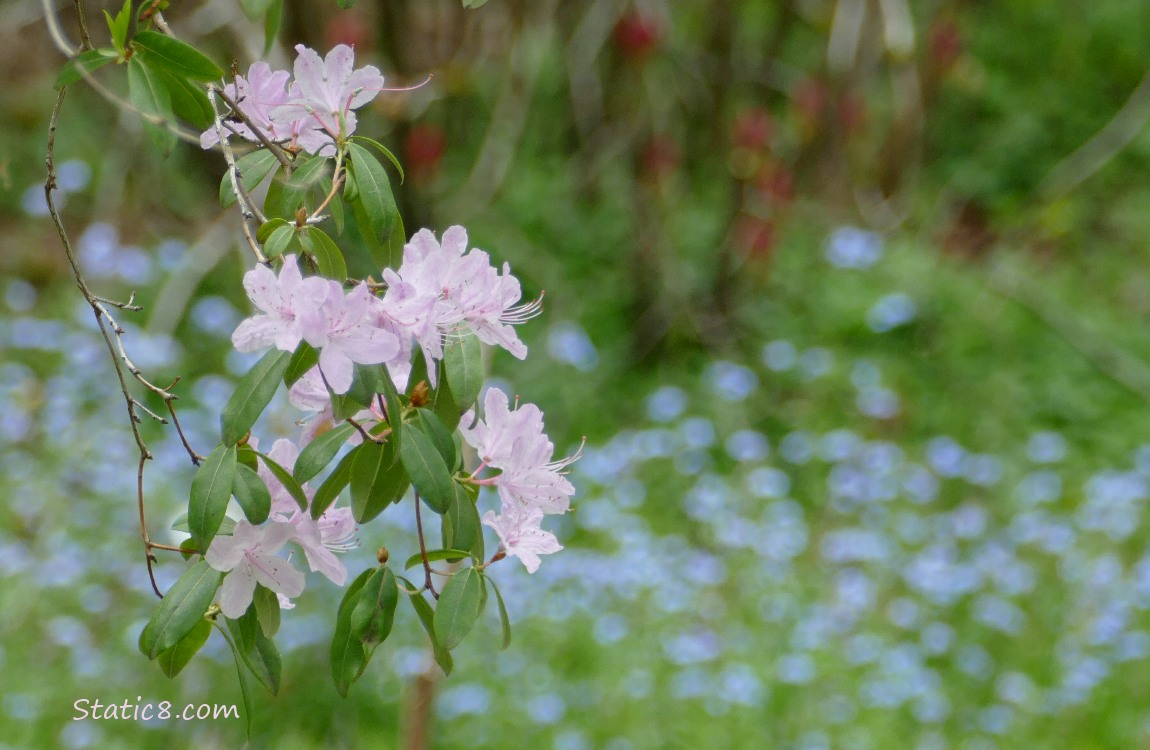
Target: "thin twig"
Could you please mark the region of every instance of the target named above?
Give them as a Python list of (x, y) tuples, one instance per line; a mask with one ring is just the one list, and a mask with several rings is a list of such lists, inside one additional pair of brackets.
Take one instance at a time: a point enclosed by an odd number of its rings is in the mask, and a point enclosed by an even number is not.
[(223, 130), (222, 119), (217, 109), (215, 98), (218, 93), (222, 97), (222, 93), (214, 86), (209, 86), (207, 92), (213, 110), (215, 127), (221, 148), (228, 166), (228, 173), (233, 191), (236, 196), (242, 214), (241, 223), (245, 239), (259, 263), (267, 265), (269, 260), (263, 253), (248, 223), (249, 218), (255, 218), (257, 214), (255, 207), (242, 183), (242, 178), (234, 156)]
[(422, 527), (421, 512), (420, 508), (421, 502), (418, 491), (414, 494), (415, 502), (415, 507), (417, 526), (417, 532), (420, 544), (420, 551), (425, 573), (425, 579), (424, 588), (429, 591), (435, 599), (439, 599), (439, 595), (434, 588), (432, 578), (432, 572), (427, 555), (426, 544)]
[[(214, 85), (208, 85), (209, 95), (213, 92), (229, 107), (231, 114), (245, 124), (256, 136), (263, 145), (276, 156), (289, 175), (294, 167), (293, 163), (282, 146), (269, 139), (258, 126), (253, 123), (242, 110), (236, 101), (230, 98), (222, 88)], [(221, 133), (221, 144), (224, 138)]]

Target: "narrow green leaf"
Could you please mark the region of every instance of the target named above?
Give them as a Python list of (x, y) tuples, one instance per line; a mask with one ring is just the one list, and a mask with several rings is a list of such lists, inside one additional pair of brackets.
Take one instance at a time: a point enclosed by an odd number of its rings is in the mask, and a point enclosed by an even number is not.
[(256, 238), (259, 243), (266, 244), (269, 240), (273, 233), (283, 228), (289, 228), (294, 226), (284, 218), (274, 217), (260, 225), (256, 233)]
[(358, 639), (366, 645), (377, 645), (387, 639), (391, 631), (398, 598), (398, 590), (395, 577), (387, 567), (379, 567), (370, 577), (365, 584), (350, 617), (351, 636)]
[(443, 514), (449, 507), (453, 497), (452, 478), (445, 462), (433, 443), (425, 434), (409, 425), (405, 432), (399, 451), (401, 462), (412, 482), (427, 505), (436, 513)]
[(155, 659), (162, 652), (171, 648), (189, 634), (203, 618), (223, 577), (222, 573), (211, 568), (206, 561), (201, 560), (184, 572), (157, 606), (140, 637), (140, 649), (150, 659)]
[(254, 471), (258, 471), (259, 464), (257, 455), (254, 449), (247, 445), (238, 446), (237, 457), (237, 463), (245, 466)]
[(267, 240), (264, 244), (263, 249), (265, 256), (269, 259), (275, 258), (281, 256), (288, 247), (295, 235), (295, 228), (292, 226), (279, 226), (273, 230)]
[(259, 360), (241, 379), (221, 415), (223, 440), (225, 444), (234, 445), (247, 434), (276, 392), (293, 354), (273, 348)]
[(346, 698), (350, 686), (361, 675), (367, 664), (368, 654), (363, 643), (351, 634), (351, 616), (359, 600), (363, 587), (374, 571), (369, 569), (360, 574), (348, 588), (338, 608), (335, 631), (330, 649), (330, 658), (333, 680), (340, 695)]
[[(176, 143), (176, 136), (169, 126), (173, 124), (174, 118), (169, 91), (160, 81), (158, 76), (144, 65), (137, 57), (133, 56), (128, 61), (129, 100), (144, 115), (143, 124), (151, 139), (167, 154)], [(162, 123), (152, 122), (147, 116), (162, 119)]]
[(227, 625), (236, 641), (237, 651), (242, 661), (261, 684), (273, 695), (278, 694), (282, 670), (282, 660), (277, 647), (272, 639), (265, 635), (257, 620), (254, 608), (250, 608), (241, 620), (226, 619)]
[(317, 227), (309, 227), (304, 236), (307, 240), (304, 246), (315, 258), (320, 274), (328, 278), (342, 282), (348, 278), (346, 264), (339, 248), (327, 234)]
[(501, 624), (502, 636), (502, 641), (501, 650), (505, 650), (510, 646), (512, 636), (510, 620), (506, 608), (504, 601), (498, 588), (494, 581), (490, 576), (484, 575), (485, 582), (489, 584), (496, 597)]
[(302, 342), (290, 358), (289, 364), (284, 374), (284, 383), (289, 389), (311, 369), (318, 364), (318, 351), (305, 342)]
[(337, 5), (342, 9), (346, 10), (352, 8), (355, 4), (356, 0), (337, 0)]
[(352, 466), (350, 479), (353, 515), (359, 523), (366, 523), (380, 514), (386, 507), (402, 498), (410, 481), (397, 458), (394, 445), (390, 442), (382, 444), (365, 442), (356, 450), (357, 456)]
[(131, 0), (126, 0), (114, 19), (106, 9), (104, 12), (109, 28), (113, 44), (117, 50), (123, 52), (126, 47), (127, 37), (131, 19)]
[(157, 662), (165, 675), (172, 679), (179, 674), (206, 642), (211, 632), (211, 622), (202, 618), (198, 622), (186, 636), (172, 647), (160, 653), (157, 658)]
[(248, 672), (244, 667), (239, 648), (235, 644), (225, 628), (216, 621), (215, 626), (223, 636), (228, 644), (235, 660), (244, 708), (247, 739), (251, 741), (252, 720), (254, 715), (254, 704), (248, 679)]
[(481, 613), (485, 596), (483, 577), (478, 570), (470, 567), (456, 572), (447, 582), (440, 594), (435, 615), (435, 630), (443, 646), (449, 650), (455, 648), (464, 638), (471, 629)]
[(466, 410), (474, 405), (482, 387), (484, 377), (481, 346), (479, 340), (469, 328), (468, 330), (451, 335), (445, 344), (443, 361), (446, 375), (457, 406), (461, 409)]
[(334, 428), (313, 439), (300, 453), (294, 468), (293, 475), (301, 484), (311, 479), (326, 467), (356, 430), (352, 425), (344, 424)]
[[(465, 551), (474, 557), (478, 563), (483, 561), (485, 552), (481, 521), (475, 502), (463, 485), (456, 481), (453, 484), (453, 499), (442, 519), (441, 530), (442, 541), (445, 548)], [(456, 556), (448, 559), (454, 561), (463, 556)]]
[(274, 0), (240, 0), (240, 5), (243, 11), (248, 18), (253, 21), (257, 21), (262, 19), (268, 11)]
[(284, 8), (284, 0), (274, 0), (269, 7), (264, 23), (265, 41), (264, 53), (266, 54), (271, 48), (278, 35), (282, 20)]
[(463, 7), (466, 9), (476, 9), (485, 5), (488, 0), (463, 0)]
[(455, 444), (451, 433), (436, 414), (426, 409), (422, 408), (416, 410), (416, 419), (420, 430), (429, 438), (444, 462), (445, 466), (450, 467), (454, 466), (456, 460), (455, 449)]
[(111, 62), (116, 59), (116, 54), (113, 50), (101, 49), (95, 49), (82, 52), (68, 60), (58, 75), (54, 85), (55, 91), (78, 81), (87, 75)]
[[(243, 187), (249, 194), (257, 188), (275, 169), (279, 163), (275, 155), (271, 151), (264, 149), (258, 149), (241, 156), (236, 160), (236, 166), (240, 174), (240, 180)], [(237, 199), (233, 189), (230, 175), (226, 171), (221, 180), (220, 189), (220, 202), (222, 207), (226, 208), (235, 203)]]
[(398, 451), (401, 442), (404, 429), (403, 416), (403, 409), (397, 389), (386, 367), (382, 367), (377, 383), (379, 392), (384, 398), (384, 404), (386, 408), (386, 418), (391, 431), (388, 441), (395, 445)]
[(379, 244), (387, 242), (395, 226), (399, 214), (386, 172), (381, 164), (364, 148), (353, 142), (348, 144), (348, 152), (351, 159), (349, 168), (354, 175), (356, 190), (354, 202), (362, 210), (366, 225), (361, 220), (361, 231), (372, 243)]
[[(449, 651), (440, 642), (437, 636), (435, 626), (435, 613), (422, 594), (415, 594), (408, 597), (429, 638), (433, 649), (433, 653), (436, 661), (446, 675), (450, 675), (453, 669), (453, 659)], [(418, 588), (402, 577), (397, 577), (410, 589)]]
[(399, 173), (401, 184), (405, 181), (405, 176), (403, 168), (394, 153), (378, 142), (366, 136), (360, 135), (353, 135), (352, 140), (369, 144), (378, 150), (388, 159), (389, 159)]
[(161, 85), (167, 89), (174, 114), (201, 130), (209, 127), (214, 121), (215, 113), (203, 88), (196, 84), (162, 69), (153, 69), (152, 73)]
[[(463, 550), (446, 548), (446, 549), (429, 550), (426, 555), (428, 563), (444, 560), (460, 559), (470, 556), (468, 552)], [(415, 553), (406, 561), (404, 569), (408, 570), (423, 563), (424, 557), (421, 553)]]
[(298, 504), (301, 510), (308, 510), (308, 500), (301, 486), (289, 472), (266, 454), (256, 451), (258, 455), (272, 474), (284, 487)]
[(132, 42), (139, 52), (136, 57), (142, 57), (147, 65), (166, 70), (176, 76), (195, 81), (207, 82), (222, 79), (225, 75), (223, 70), (208, 57), (185, 42), (158, 32), (147, 30), (138, 32)]
[(346, 455), (317, 490), (312, 500), (311, 514), (313, 519), (318, 519), (336, 500), (341, 492), (350, 482), (352, 469), (355, 458), (355, 449)]
[(189, 531), (200, 553), (206, 553), (212, 540), (218, 532), (225, 515), (227, 505), (232, 493), (237, 465), (236, 447), (219, 444), (199, 467), (192, 481), (188, 512)]
[(243, 464), (237, 462), (232, 492), (249, 522), (255, 525), (262, 524), (269, 516), (271, 504), (270, 492), (256, 471)]
[(257, 620), (264, 635), (269, 638), (273, 638), (279, 629), (281, 617), (281, 609), (277, 594), (261, 584), (257, 584), (253, 597), (253, 604)]
[(282, 192), (279, 198), (278, 213), (294, 221), (297, 209), (302, 207), (310, 213), (312, 205), (318, 205), (318, 201), (311, 200), (311, 193), (317, 189), (331, 161), (323, 157), (314, 157), (300, 163), (297, 162), (297, 167), (289, 179), (284, 183)]

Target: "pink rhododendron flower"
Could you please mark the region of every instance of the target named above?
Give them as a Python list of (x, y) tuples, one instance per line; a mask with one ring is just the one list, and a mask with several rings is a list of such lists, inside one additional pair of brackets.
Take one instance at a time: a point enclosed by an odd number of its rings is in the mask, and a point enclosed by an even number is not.
[(276, 593), (290, 598), (299, 596), (304, 588), (304, 575), (276, 554), (297, 532), (292, 525), (280, 522), (270, 522), (257, 527), (244, 520), (239, 520), (231, 536), (215, 536), (204, 558), (213, 569), (228, 573), (218, 593), (220, 607), (224, 615), (231, 618), (241, 617), (251, 604), (257, 582)]
[(473, 410), (464, 415), (459, 428), (463, 438), (477, 450), (484, 466), (500, 469), (502, 473), (487, 481), (496, 486), (500, 494), (504, 513), (517, 506), (536, 508), (547, 514), (563, 513), (568, 510), (574, 487), (564, 475), (564, 469), (579, 458), (579, 454), (553, 462), (554, 446), (543, 432), (542, 412), (532, 404), (524, 404), (511, 411), (506, 394), (496, 388), (489, 388), (484, 398), (484, 419), (476, 421)]
[(318, 130), (300, 133), (299, 145), (310, 153), (328, 156), (335, 154), (335, 141), (345, 139), (353, 133), (357, 123), (355, 114), (351, 111), (371, 101), (383, 88), (384, 79), (377, 68), (369, 66), (354, 70), (354, 49), (342, 44), (333, 48), (322, 61), (316, 52), (302, 45), (296, 45), (297, 57), (294, 66), (294, 80), (289, 91), (288, 103), (276, 110), (275, 117), (290, 120), (310, 118), (320, 126)]
[[(225, 137), (233, 132), (250, 141), (257, 142), (261, 140), (248, 123), (255, 126), (267, 140), (284, 144), (294, 145), (302, 138), (310, 143), (317, 137), (322, 139), (321, 124), (311, 117), (284, 118), (279, 110), (290, 101), (288, 87), (290, 75), (287, 71), (273, 71), (266, 62), (256, 62), (250, 67), (247, 77), (237, 76), (236, 81), (225, 86), (224, 93), (235, 103), (247, 122), (237, 119), (228, 121), (223, 128)], [(207, 149), (219, 143), (219, 133), (214, 125), (201, 134), (200, 142), (202, 148)]]
[(243, 284), (249, 297), (261, 313), (241, 322), (231, 337), (233, 344), (239, 352), (253, 352), (271, 346), (286, 351), (295, 351), (303, 337), (303, 325), (308, 324), (309, 329), (314, 329), (322, 321), (320, 309), (328, 293), (326, 281), (315, 277), (303, 278), (293, 255), (286, 255), (278, 278), (272, 270), (260, 264), (245, 274)]
[(530, 574), (536, 572), (540, 564), (540, 555), (553, 553), (563, 549), (553, 534), (541, 529), (539, 525), (543, 517), (542, 511), (537, 509), (525, 509), (521, 512), (496, 515), (490, 510), (484, 515), (482, 523), (494, 529), (500, 540), (502, 549), (509, 555), (520, 559)]
[(400, 350), (399, 339), (387, 330), (377, 327), (368, 312), (374, 298), (366, 284), (361, 284), (345, 295), (340, 284), (334, 281), (327, 281), (327, 296), (322, 305), (322, 315), (309, 316), (302, 327), (303, 335), (310, 345), (320, 350), (319, 365), (323, 377), (335, 393), (342, 394), (348, 391), (352, 382), (355, 364), (380, 364), (392, 359)]
[[(537, 302), (516, 306), (521, 296), (520, 283), (509, 273), (509, 266), (504, 264), (502, 275), (492, 267), (487, 253), (477, 249), (468, 250), (466, 229), (454, 225), (444, 232), (440, 243), (428, 229), (418, 231), (405, 246), (403, 263), (398, 272), (400, 278), (413, 286), (418, 294), (432, 296), (437, 300), (433, 315), (434, 322), (440, 333), (451, 333), (465, 324), (471, 327), (481, 342), (503, 347), (519, 359), (526, 358), (527, 350), (511, 326), (534, 316), (540, 310)], [(425, 349), (436, 346), (435, 342), (419, 339)]]

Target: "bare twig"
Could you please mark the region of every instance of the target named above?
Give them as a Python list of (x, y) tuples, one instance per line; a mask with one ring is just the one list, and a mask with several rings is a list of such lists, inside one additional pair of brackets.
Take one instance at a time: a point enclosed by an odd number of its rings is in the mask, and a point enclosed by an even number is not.
[(440, 595), (435, 590), (432, 579), (432, 572), (427, 555), (426, 544), (422, 527), (421, 512), (421, 502), (418, 491), (414, 496), (417, 527), (417, 532), (420, 544), (420, 551), (425, 573), (425, 579), (424, 588), (428, 590), (436, 600)]
[[(208, 89), (210, 95), (214, 92), (229, 108), (231, 114), (241, 121), (256, 135), (262, 145), (274, 154), (289, 175), (295, 166), (283, 147), (268, 138), (257, 125), (252, 122), (233, 99), (220, 87), (211, 84)], [(226, 141), (220, 133), (221, 145)]]

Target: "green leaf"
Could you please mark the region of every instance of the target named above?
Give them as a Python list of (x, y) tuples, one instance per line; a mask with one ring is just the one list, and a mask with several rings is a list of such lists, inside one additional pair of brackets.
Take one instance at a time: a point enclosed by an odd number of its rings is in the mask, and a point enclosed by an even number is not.
[(293, 354), (273, 348), (259, 360), (241, 379), (221, 414), (221, 424), (224, 444), (235, 445), (248, 433), (276, 392)]
[(228, 644), (235, 660), (245, 713), (246, 732), (249, 742), (251, 738), (252, 719), (254, 715), (254, 703), (248, 681), (247, 671), (244, 667), (239, 649), (228, 634), (227, 630), (217, 622), (215, 626), (223, 636)]
[[(453, 669), (453, 659), (448, 649), (444, 648), (437, 636), (435, 626), (435, 613), (422, 594), (415, 594), (408, 597), (416, 613), (429, 637), (433, 649), (433, 653), (436, 661), (446, 675), (450, 675)], [(409, 589), (417, 589), (412, 583), (399, 576), (399, 580), (404, 582)]]
[(356, 0), (337, 0), (337, 5), (342, 9), (346, 10), (352, 8), (355, 4)]
[(155, 659), (163, 652), (173, 647), (187, 636), (203, 618), (223, 577), (222, 573), (211, 568), (206, 561), (201, 560), (183, 573), (160, 602), (141, 634), (140, 649), (150, 659)]
[(278, 35), (282, 20), (284, 5), (284, 0), (274, 0), (269, 7), (264, 24), (265, 42), (264, 53), (266, 54), (270, 50)]
[(255, 525), (262, 524), (269, 516), (271, 504), (270, 492), (256, 471), (243, 464), (236, 464), (235, 475), (232, 492), (249, 522)]
[(161, 69), (153, 69), (152, 73), (168, 91), (173, 113), (200, 129), (207, 129), (214, 121), (215, 113), (204, 90), (198, 85)]
[(496, 598), (501, 623), (502, 637), (502, 641), (501, 650), (505, 650), (510, 646), (512, 637), (510, 620), (506, 608), (504, 601), (499, 590), (494, 581), (490, 576), (484, 575), (485, 582), (491, 586)]
[(250, 607), (243, 617), (238, 620), (225, 618), (228, 627), (231, 631), (238, 647), (237, 652), (244, 663), (261, 684), (274, 695), (278, 693), (282, 671), (282, 660), (274, 641), (264, 633), (258, 622), (254, 607)]
[(237, 454), (235, 446), (219, 444), (199, 467), (192, 481), (188, 513), (189, 530), (198, 550), (202, 553), (206, 553), (224, 518), (228, 502), (231, 496), (237, 469)]
[[(349, 167), (355, 178), (356, 195), (352, 202), (361, 232), (372, 247), (385, 246), (397, 224), (399, 214), (386, 172), (381, 164), (364, 148), (353, 142), (347, 145), (351, 160)], [(392, 258), (378, 258), (373, 250), (373, 257), (379, 266), (390, 266)]]
[(463, 7), (466, 9), (476, 9), (484, 5), (489, 0), (463, 0)]
[(308, 510), (308, 500), (301, 486), (287, 470), (267, 455), (257, 451), (257, 455), (262, 459), (265, 465), (273, 475), (284, 487), (298, 504), (301, 510)]
[(312, 202), (309, 197), (313, 190), (318, 187), (330, 163), (328, 159), (321, 157), (313, 157), (299, 164), (289, 179), (284, 183), (282, 192), (279, 198), (278, 210), (280, 214), (294, 221), (297, 210), (302, 207), (310, 214)]
[(284, 218), (276, 217), (261, 224), (257, 230), (256, 235), (257, 241), (262, 244), (266, 244), (274, 232), (284, 228), (289, 228), (294, 225)]
[[(240, 175), (240, 181), (243, 187), (249, 194), (257, 188), (279, 164), (278, 160), (272, 152), (266, 149), (258, 149), (239, 157), (236, 161), (236, 167)], [(220, 183), (220, 203), (225, 209), (237, 201), (230, 176), (226, 171)]]
[(146, 30), (138, 32), (133, 40), (133, 44), (140, 53), (133, 57), (142, 57), (144, 62), (150, 67), (162, 69), (178, 77), (205, 82), (218, 80), (224, 77), (224, 71), (205, 55), (186, 43), (175, 38), (155, 31)]
[[(463, 485), (456, 480), (453, 484), (453, 499), (443, 517), (441, 527), (441, 534), (444, 547), (456, 550), (464, 550), (474, 557), (478, 563), (483, 561), (485, 552), (481, 521), (476, 504)], [(455, 556), (452, 561), (459, 559), (463, 556)]]
[(305, 251), (314, 256), (320, 273), (325, 277), (342, 282), (348, 278), (346, 266), (342, 253), (332, 239), (322, 230), (314, 226), (308, 228), (301, 238)]
[(460, 409), (465, 410), (473, 406), (478, 398), (484, 380), (482, 354), (480, 342), (473, 332), (469, 329), (464, 332), (457, 333), (448, 338), (444, 348), (444, 369), (456, 404)]
[(157, 662), (165, 675), (172, 679), (179, 674), (206, 642), (211, 632), (211, 621), (201, 618), (188, 634), (172, 647), (160, 653), (157, 658)]
[[(446, 548), (448, 549), (427, 550), (426, 558), (429, 563), (444, 560), (461, 559), (469, 556), (470, 553), (463, 550)], [(423, 563), (424, 557), (422, 553), (415, 553), (406, 561), (404, 569), (408, 570)]]
[(295, 235), (295, 227), (291, 226), (279, 226), (272, 231), (263, 247), (264, 254), (269, 259), (275, 258), (281, 256), (288, 247)]
[(313, 497), (311, 513), (313, 519), (318, 519), (335, 501), (344, 488), (350, 483), (352, 469), (355, 458), (355, 451), (353, 450), (346, 455), (317, 490)]
[(131, 0), (126, 0), (114, 19), (107, 10), (103, 11), (108, 24), (113, 45), (121, 54), (125, 50), (131, 17)]
[(94, 49), (84, 51), (68, 60), (58, 75), (54, 85), (55, 91), (78, 81), (87, 75), (116, 59), (116, 52), (108, 49)]
[(442, 514), (448, 510), (453, 497), (452, 478), (444, 460), (430, 438), (419, 430), (409, 424), (400, 447), (399, 454), (403, 466), (420, 495), (430, 508), (437, 513)]
[(289, 364), (284, 374), (284, 385), (290, 388), (312, 368), (318, 364), (318, 351), (305, 342), (302, 342), (290, 358)]
[(399, 449), (402, 439), (402, 434), (404, 430), (403, 416), (403, 407), (399, 397), (398, 391), (386, 367), (382, 367), (378, 381), (379, 393), (383, 395), (386, 409), (386, 417), (391, 433), (388, 439)]
[(259, 464), (257, 455), (254, 449), (247, 445), (242, 446), (238, 446), (237, 457), (237, 463), (246, 466), (254, 471), (258, 471)]
[(381, 152), (386, 158), (390, 160), (398, 172), (401, 180), (401, 185), (405, 181), (405, 176), (403, 168), (394, 153), (378, 142), (366, 136), (360, 135), (355, 135), (350, 139), (369, 144)]
[(451, 434), (436, 414), (424, 408), (416, 409), (416, 421), (420, 430), (429, 438), (447, 467), (453, 467), (456, 461), (456, 455), (455, 444)]
[(261, 20), (269, 10), (274, 0), (240, 0), (240, 5), (243, 11), (248, 18), (253, 21)]
[(478, 570), (468, 567), (455, 573), (447, 582), (440, 594), (435, 615), (435, 630), (443, 646), (449, 650), (455, 648), (464, 638), (471, 629), (482, 611), (485, 592), (483, 577)]
[(294, 468), (293, 475), (301, 483), (307, 482), (328, 465), (348, 439), (356, 430), (352, 425), (344, 424), (329, 430), (311, 441), (300, 453)]
[(279, 629), (281, 617), (281, 609), (277, 594), (261, 584), (257, 584), (253, 597), (253, 604), (257, 621), (263, 634), (269, 638), (273, 638)]
[[(129, 100), (144, 116), (143, 125), (154, 143), (167, 154), (176, 143), (176, 135), (169, 127), (174, 119), (169, 91), (163, 84), (156, 73), (149, 69), (134, 55), (128, 62)], [(160, 118), (162, 123), (154, 123), (148, 117)]]
[(351, 633), (351, 616), (359, 600), (362, 589), (373, 572), (370, 568), (360, 574), (348, 588), (337, 610), (336, 626), (330, 650), (330, 658), (333, 680), (340, 695), (346, 698), (350, 686), (362, 673), (366, 666), (369, 656), (363, 643)]
[(367, 646), (374, 646), (386, 640), (391, 631), (398, 598), (398, 590), (395, 577), (387, 567), (379, 567), (370, 577), (365, 584), (350, 617), (351, 636), (358, 639)]
[(401, 464), (396, 459), (396, 450), (392, 443), (379, 444), (366, 441), (353, 452), (358, 454), (352, 466), (350, 479), (353, 515), (359, 523), (366, 523), (377, 516), (392, 503), (401, 499), (410, 481)]

